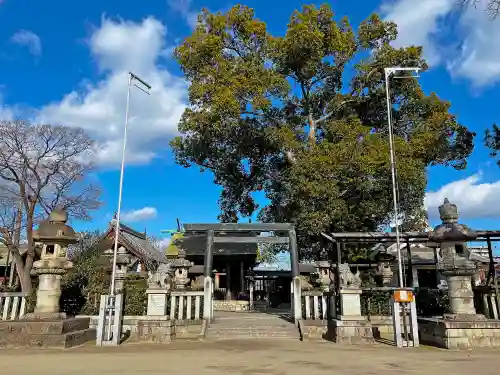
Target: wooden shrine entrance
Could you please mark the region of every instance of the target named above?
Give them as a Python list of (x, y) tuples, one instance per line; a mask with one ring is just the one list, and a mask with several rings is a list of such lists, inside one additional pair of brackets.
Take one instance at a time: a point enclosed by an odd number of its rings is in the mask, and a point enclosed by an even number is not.
[[(292, 280), (299, 278), (299, 261), (295, 229), (293, 224), (281, 223), (222, 223), (218, 224), (183, 224), (185, 236), (202, 236), (206, 237), (205, 246), (203, 271), (204, 281), (204, 319), (212, 320), (214, 313), (214, 293), (224, 293), (229, 296), (234, 297), (234, 290), (228, 290), (232, 283), (243, 291), (250, 282), (250, 306), (253, 306), (253, 281), (245, 273), (251, 264), (245, 264), (243, 256), (239, 267), (234, 261), (236, 255), (231, 252), (231, 248), (243, 244), (275, 244), (286, 245), (290, 253)], [(288, 287), (283, 290), (293, 295), (293, 290)], [(256, 251), (252, 255), (254, 260), (257, 255)], [(214, 257), (218, 259), (214, 267)]]

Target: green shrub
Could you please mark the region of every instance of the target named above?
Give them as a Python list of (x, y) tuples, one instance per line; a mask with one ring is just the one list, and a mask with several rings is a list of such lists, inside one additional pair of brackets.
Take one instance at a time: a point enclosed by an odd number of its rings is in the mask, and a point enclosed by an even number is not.
[(129, 275), (124, 281), (123, 293), (124, 297), (124, 315), (145, 315), (147, 307), (147, 295), (146, 297), (147, 282), (145, 278), (137, 275)]

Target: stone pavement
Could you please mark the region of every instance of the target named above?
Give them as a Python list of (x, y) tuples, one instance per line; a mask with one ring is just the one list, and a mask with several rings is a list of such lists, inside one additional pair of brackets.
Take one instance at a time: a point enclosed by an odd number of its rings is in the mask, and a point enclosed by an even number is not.
[(125, 344), (117, 348), (97, 348), (91, 345), (67, 350), (0, 350), (0, 373), (11, 375), (35, 374), (40, 375), (84, 375), (105, 374), (136, 375), (141, 373), (152, 375), (171, 373), (186, 375), (218, 374), (239, 375), (301, 375), (350, 374), (363, 375), (384, 374), (467, 375), (474, 374), (489, 375), (498, 374), (498, 366), (500, 362), (500, 351), (459, 352), (442, 350), (425, 347), (413, 349), (399, 349), (385, 345), (365, 346), (340, 346), (326, 342), (303, 342), (287, 340), (254, 340), (227, 340), (216, 342), (198, 342), (178, 341), (169, 345), (141, 344)]

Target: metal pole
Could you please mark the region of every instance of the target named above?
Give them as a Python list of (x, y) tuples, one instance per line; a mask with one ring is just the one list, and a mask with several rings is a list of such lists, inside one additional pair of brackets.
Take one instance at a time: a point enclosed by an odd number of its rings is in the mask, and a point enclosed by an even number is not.
[[(128, 85), (127, 92), (126, 109), (124, 129), (123, 143), (121, 167), (120, 176), (119, 189), (118, 206), (115, 221), (115, 233), (113, 254), (112, 271), (110, 290), (110, 296), (108, 300), (108, 307), (110, 308), (115, 305), (115, 287), (116, 269), (118, 245), (118, 241), (120, 225), (120, 219), (122, 195), (124, 172), (126, 150), (127, 136), (128, 120), (131, 85), (133, 77), (131, 73), (129, 73)], [(109, 309), (107, 336), (107, 341), (112, 341), (112, 333), (111, 329), (112, 323), (113, 310)]]
[(120, 176), (118, 204), (117, 213), (115, 221), (115, 233), (113, 254), (112, 271), (112, 276), (110, 290), (110, 294), (112, 298), (115, 293), (115, 288), (116, 266), (117, 260), (118, 240), (120, 225), (120, 219), (122, 196), (123, 185), (124, 171), (126, 151), (129, 110), (131, 87), (132, 80), (133, 76), (130, 72), (129, 74), (126, 106), (125, 123), (124, 128), (122, 156)]
[(398, 271), (399, 285), (402, 289), (404, 286), (404, 282), (402, 270), (402, 265), (399, 226), (398, 222), (399, 218), (396, 185), (396, 170), (394, 153), (393, 136), (392, 126), (391, 119), (391, 110), (392, 108), (390, 98), (390, 94), (389, 79), (392, 72), (387, 68), (385, 68), (386, 91), (387, 107), (387, 115), (388, 123), (390, 156), (391, 170), (393, 199), (394, 211), (394, 215), (396, 234), (397, 257), (398, 265)]

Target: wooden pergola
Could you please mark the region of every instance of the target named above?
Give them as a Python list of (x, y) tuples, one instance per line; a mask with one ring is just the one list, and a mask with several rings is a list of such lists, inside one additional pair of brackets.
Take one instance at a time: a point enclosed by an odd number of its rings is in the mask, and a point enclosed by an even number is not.
[[(396, 232), (341, 232), (339, 233), (322, 233), (323, 237), (336, 244), (337, 258), (337, 265), (340, 263), (342, 252), (346, 244), (375, 244), (388, 242), (392, 243), (396, 242)], [(424, 244), (428, 247), (433, 248), (434, 252), (434, 259), (437, 265), (437, 253), (438, 243), (430, 241), (428, 232), (403, 232), (399, 234), (401, 241), (406, 243), (408, 269), (411, 281), (412, 276), (411, 243), (417, 243)], [(493, 256), (492, 242), (500, 242), (500, 230), (473, 230), (477, 237), (474, 241), (485, 241), (487, 244), (489, 259), (488, 283), (492, 282), (497, 288), (494, 255)]]

